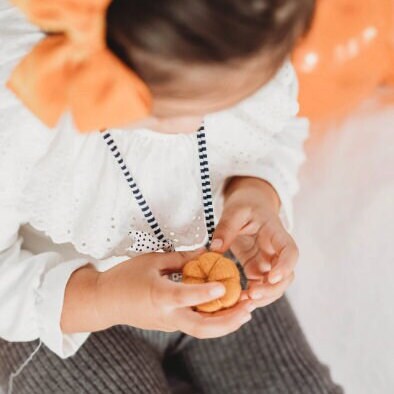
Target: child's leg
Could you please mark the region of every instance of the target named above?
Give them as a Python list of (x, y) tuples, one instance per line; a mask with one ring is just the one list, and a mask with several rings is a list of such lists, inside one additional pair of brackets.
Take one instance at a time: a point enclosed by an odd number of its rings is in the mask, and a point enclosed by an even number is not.
[(180, 352), (179, 356), (197, 389), (203, 394), (283, 394), (332, 394), (343, 393), (342, 389), (332, 382), (328, 369), (318, 361), (309, 346), (286, 299), (283, 298), (270, 306), (253, 311), (253, 319), (246, 324), (238, 331), (225, 337), (203, 340), (194, 339), (187, 342)]
[[(164, 333), (157, 332), (150, 334), (155, 340), (153, 345), (127, 327), (115, 327), (109, 330), (93, 334), (74, 357), (62, 360), (43, 346), (21, 373), (13, 382), (13, 394), (43, 394), (110, 393), (135, 393), (165, 394), (170, 393), (161, 365), (161, 360), (169, 337)], [(11, 372), (16, 371), (37, 345), (37, 342), (21, 343), (10, 343), (0, 340), (0, 392), (7, 392), (8, 378)]]

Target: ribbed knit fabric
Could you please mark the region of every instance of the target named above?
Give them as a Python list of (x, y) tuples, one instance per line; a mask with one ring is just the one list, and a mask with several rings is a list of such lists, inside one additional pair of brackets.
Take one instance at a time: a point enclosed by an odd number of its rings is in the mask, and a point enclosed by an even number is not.
[[(308, 345), (285, 297), (271, 305), (253, 312), (253, 319), (236, 332), (220, 338), (202, 340), (189, 337), (179, 332), (169, 333), (142, 330), (123, 326), (117, 326), (105, 331), (92, 334), (86, 343), (74, 357), (62, 360), (43, 346), (13, 383), (13, 394), (102, 393), (160, 394), (171, 393), (167, 377), (169, 372), (177, 372), (191, 383), (192, 389), (187, 393), (213, 394), (340, 394), (344, 391), (332, 382), (328, 369), (318, 361)], [(0, 339), (0, 378), (2, 387), (6, 393), (9, 374), (18, 368), (37, 346), (37, 342), (23, 343), (9, 343)]]

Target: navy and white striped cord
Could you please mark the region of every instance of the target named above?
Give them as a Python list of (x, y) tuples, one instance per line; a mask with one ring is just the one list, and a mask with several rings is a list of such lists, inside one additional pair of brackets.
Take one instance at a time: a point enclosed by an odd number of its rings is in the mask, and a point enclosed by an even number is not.
[[(141, 231), (133, 231), (129, 233), (134, 244), (128, 250), (136, 252), (150, 252), (159, 250), (163, 250), (167, 252), (175, 251), (175, 247), (172, 241), (165, 238), (165, 236), (130, 172), (110, 132), (104, 132), (103, 137), (119, 166), (145, 218), (153, 231), (154, 235)], [(209, 171), (207, 145), (204, 124), (198, 130), (196, 135), (197, 137), (199, 160), (203, 207), (208, 239), (206, 247), (209, 247), (212, 240), (213, 233), (215, 228), (212, 192), (210, 176)], [(168, 275), (170, 279), (178, 282), (182, 280), (182, 273), (173, 273)]]
[[(160, 227), (148, 204), (142, 194), (124, 160), (114, 140), (109, 132), (105, 132), (103, 135), (104, 140), (108, 146), (119, 166), (131, 190), (133, 195), (145, 218), (148, 224), (151, 228), (153, 232), (157, 242), (153, 241), (151, 243), (151, 248), (155, 245), (157, 249), (162, 249), (167, 252), (175, 251), (174, 243), (166, 238)], [(136, 244), (133, 249), (137, 252), (146, 251), (141, 243), (139, 245), (140, 232), (130, 233), (130, 234)]]
[(198, 130), (197, 134), (198, 148), (200, 168), (201, 184), (202, 188), (202, 195), (204, 211), (205, 220), (208, 236), (208, 242), (206, 246), (210, 246), (215, 228), (214, 215), (213, 203), (212, 190), (209, 170), (208, 159), (207, 145), (204, 124)]

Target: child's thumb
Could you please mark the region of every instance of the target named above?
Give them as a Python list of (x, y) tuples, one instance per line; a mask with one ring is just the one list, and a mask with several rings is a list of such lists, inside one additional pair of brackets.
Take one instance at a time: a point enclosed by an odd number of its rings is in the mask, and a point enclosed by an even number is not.
[(163, 253), (161, 258), (159, 260), (159, 265), (160, 269), (173, 270), (175, 271), (183, 269), (184, 264), (196, 258), (203, 253), (207, 251), (205, 247), (203, 247), (193, 251), (183, 251), (167, 253)]
[(244, 212), (241, 210), (236, 211), (234, 210), (229, 210), (224, 212), (219, 222), (213, 235), (213, 240), (210, 247), (210, 250), (222, 253), (229, 249), (231, 245), (240, 232), (245, 223), (246, 219)]

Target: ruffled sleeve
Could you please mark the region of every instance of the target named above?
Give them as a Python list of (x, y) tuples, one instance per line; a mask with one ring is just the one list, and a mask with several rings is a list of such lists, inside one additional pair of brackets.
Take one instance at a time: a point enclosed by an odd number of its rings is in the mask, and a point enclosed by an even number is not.
[[(309, 122), (304, 118), (297, 117), (299, 107), (297, 99), (298, 91), (298, 84), (295, 72), (290, 62), (286, 62), (273, 79), (256, 93), (232, 108), (224, 111), (206, 116), (205, 121), (207, 133), (209, 155), (213, 172), (213, 177), (229, 179), (234, 176), (251, 176), (263, 179), (271, 184), (277, 192), (281, 201), (281, 210), (280, 215), (285, 226), (290, 230), (293, 224), (292, 199), (298, 190), (298, 184), (297, 175), (300, 165), (305, 159), (303, 144), (308, 135)], [(215, 198), (219, 207), (223, 202), (221, 189)]]
[(19, 230), (24, 221), (24, 216), (19, 204), (23, 195), (25, 186), (36, 164), (48, 151), (54, 134), (53, 130), (46, 129), (19, 101), (5, 86), (12, 69), (25, 53), (42, 37), (42, 33), (25, 21), (24, 16), (6, 1), (0, 0), (0, 337), (10, 341), (29, 341), (40, 339), (50, 349), (61, 357), (67, 357), (75, 353), (87, 337), (87, 333), (72, 335), (63, 335), (60, 326), (60, 320), (66, 283), (73, 271), (88, 263), (83, 257), (72, 260), (65, 259), (59, 253), (51, 252), (35, 254), (26, 249)]

